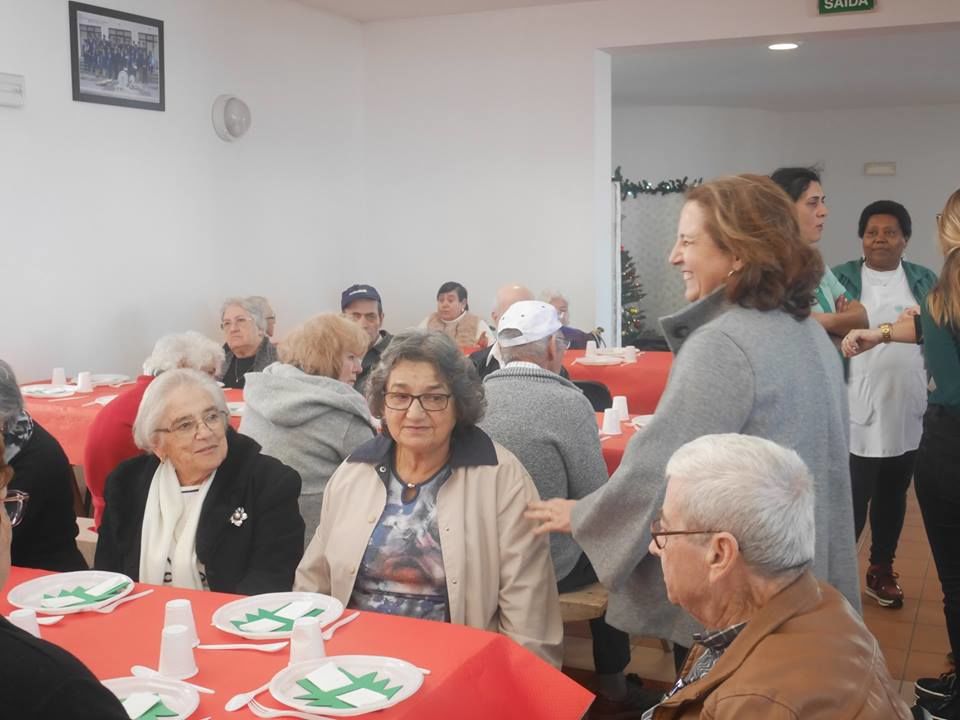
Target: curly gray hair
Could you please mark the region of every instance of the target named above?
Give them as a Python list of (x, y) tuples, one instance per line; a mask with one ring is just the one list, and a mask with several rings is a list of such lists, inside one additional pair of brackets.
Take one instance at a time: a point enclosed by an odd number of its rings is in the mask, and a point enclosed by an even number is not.
[[(456, 428), (474, 426), (481, 420), (486, 409), (486, 403), (483, 386), (472, 362), (462, 354), (451, 338), (442, 333), (419, 330), (410, 330), (394, 336), (379, 363), (369, 376), (366, 391), (371, 411), (374, 416), (382, 417), (384, 410), (384, 397), (389, 376), (396, 365), (401, 362), (425, 362), (431, 364), (450, 389), (457, 418)], [(382, 430), (388, 434), (386, 424)]]
[(216, 376), (220, 374), (225, 360), (224, 349), (217, 343), (196, 331), (188, 331), (184, 333), (166, 335), (158, 339), (150, 355), (143, 363), (143, 370), (145, 375), (158, 375), (163, 372), (179, 368), (191, 368)]

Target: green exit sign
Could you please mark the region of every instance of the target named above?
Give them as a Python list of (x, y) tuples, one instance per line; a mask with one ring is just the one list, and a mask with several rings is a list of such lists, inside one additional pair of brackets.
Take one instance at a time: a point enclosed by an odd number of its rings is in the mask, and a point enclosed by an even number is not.
[(854, 12), (875, 10), (875, 0), (818, 0), (819, 6), (819, 14), (823, 15), (828, 14)]

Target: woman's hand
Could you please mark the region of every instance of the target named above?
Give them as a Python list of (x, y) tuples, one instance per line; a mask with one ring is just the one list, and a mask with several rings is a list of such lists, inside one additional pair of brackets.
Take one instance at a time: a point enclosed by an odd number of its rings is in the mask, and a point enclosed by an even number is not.
[(877, 328), (872, 329), (859, 329), (851, 330), (844, 338), (841, 344), (841, 350), (845, 357), (850, 358), (867, 351), (879, 344), (882, 338), (881, 331)]
[(906, 320), (912, 319), (914, 317), (920, 314), (920, 309), (919, 305), (915, 305), (905, 308), (903, 311), (898, 317), (896, 322), (900, 322)]
[(549, 532), (556, 532), (571, 533), (571, 514), (576, 501), (558, 498), (554, 498), (544, 501), (530, 502), (523, 516), (540, 524), (533, 531), (536, 536)]

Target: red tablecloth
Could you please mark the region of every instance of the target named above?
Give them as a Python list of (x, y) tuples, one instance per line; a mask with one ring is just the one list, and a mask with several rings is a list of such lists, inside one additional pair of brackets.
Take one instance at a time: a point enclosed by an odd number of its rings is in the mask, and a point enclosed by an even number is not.
[(563, 364), (570, 376), (571, 380), (600, 382), (607, 386), (612, 396), (623, 395), (627, 397), (629, 413), (634, 414), (653, 414), (666, 384), (672, 361), (672, 354), (668, 352), (658, 352), (648, 351), (638, 355), (637, 362), (606, 366), (588, 366), (574, 361), (585, 356), (585, 351), (569, 350), (565, 352)]
[[(621, 423), (622, 435), (605, 436), (601, 435), (601, 448), (604, 460), (607, 466), (608, 473), (612, 475), (620, 465), (626, 446), (629, 441), (638, 430), (632, 423)], [(598, 426), (602, 426), (603, 413), (597, 413)]]
[[(339, 630), (326, 645), (327, 654), (365, 654), (397, 657), (431, 670), (420, 689), (406, 701), (375, 714), (377, 720), (494, 720), (574, 720), (582, 717), (594, 697), (589, 691), (504, 636), (455, 625), (364, 612), (359, 619)], [(238, 596), (158, 587), (153, 594), (124, 605), (111, 614), (83, 613), (66, 616), (59, 624), (41, 628), (41, 636), (78, 656), (100, 679), (127, 676), (133, 664), (157, 667), (165, 602), (174, 598), (191, 599), (201, 643), (246, 642), (213, 627), (210, 620), (215, 609)], [(287, 649), (273, 654), (251, 651), (195, 651), (200, 671), (191, 681), (216, 690), (216, 695), (200, 694), (200, 706), (192, 717), (228, 717), (222, 707), (234, 694), (257, 688), (286, 666), (289, 655)], [(13, 567), (6, 589), (46, 572)], [(283, 707), (266, 693), (258, 698), (272, 707)], [(229, 717), (250, 718), (254, 715), (244, 708)], [(12, 608), (3, 596), (0, 609), (6, 615)], [(148, 586), (137, 584), (135, 592)]]
[[(87, 432), (90, 425), (103, 406), (91, 402), (99, 397), (124, 393), (133, 384), (116, 387), (101, 386), (94, 389), (92, 393), (78, 393), (66, 399), (24, 398), (27, 412), (59, 441), (72, 465), (82, 465)], [(229, 402), (239, 402), (243, 400), (242, 389), (225, 389), (224, 393)], [(240, 417), (230, 416), (230, 423), (235, 428), (239, 427)]]

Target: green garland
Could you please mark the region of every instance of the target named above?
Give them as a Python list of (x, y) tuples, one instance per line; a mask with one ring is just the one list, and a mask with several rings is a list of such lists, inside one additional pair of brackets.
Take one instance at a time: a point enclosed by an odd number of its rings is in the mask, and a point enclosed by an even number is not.
[(621, 166), (617, 166), (611, 180), (620, 183), (621, 195), (621, 200), (625, 200), (629, 197), (635, 197), (641, 194), (659, 194), (664, 195), (672, 193), (684, 193), (689, 189), (702, 183), (702, 177), (691, 181), (686, 175), (681, 179), (664, 180), (655, 185), (644, 179), (639, 182), (633, 182), (624, 178), (621, 171)]

